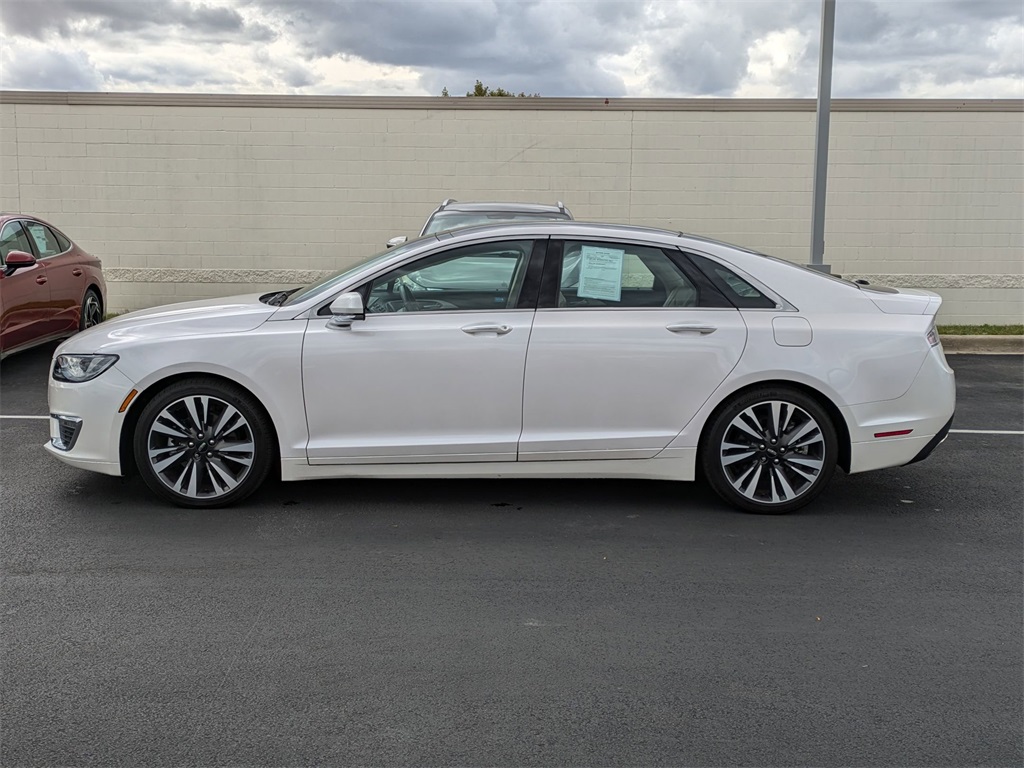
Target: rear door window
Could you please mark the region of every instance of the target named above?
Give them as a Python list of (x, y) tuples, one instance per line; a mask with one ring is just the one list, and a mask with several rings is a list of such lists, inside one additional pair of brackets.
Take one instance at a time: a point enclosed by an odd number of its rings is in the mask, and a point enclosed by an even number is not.
[(664, 251), (655, 247), (594, 241), (564, 241), (559, 267), (557, 306), (563, 308), (617, 307), (622, 308), (680, 308), (731, 307), (718, 291), (688, 265), (684, 266)]

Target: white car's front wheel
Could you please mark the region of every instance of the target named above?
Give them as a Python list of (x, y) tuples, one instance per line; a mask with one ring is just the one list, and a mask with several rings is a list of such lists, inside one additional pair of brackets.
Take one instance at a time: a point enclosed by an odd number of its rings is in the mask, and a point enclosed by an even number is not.
[(251, 395), (241, 389), (214, 380), (190, 379), (174, 383), (159, 393), (143, 410), (136, 429), (134, 443), (135, 458), (141, 476), (153, 491), (179, 506), (209, 508), (229, 505), (247, 497), (263, 483), (270, 468), (272, 456), (271, 428), (267, 416)]
[(828, 414), (815, 399), (795, 389), (780, 387), (755, 390), (738, 396), (718, 412), (702, 446), (702, 463), (705, 474), (713, 489), (727, 502), (746, 511), (765, 514), (783, 514), (804, 506), (824, 490), (835, 469), (838, 452), (836, 431)]

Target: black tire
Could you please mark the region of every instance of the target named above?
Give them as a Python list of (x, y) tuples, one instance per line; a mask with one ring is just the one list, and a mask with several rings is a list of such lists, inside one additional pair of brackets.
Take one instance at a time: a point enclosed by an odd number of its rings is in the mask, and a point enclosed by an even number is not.
[(273, 430), (269, 419), (256, 399), (240, 387), (216, 380), (197, 377), (175, 382), (157, 394), (142, 410), (133, 439), (134, 456), (140, 475), (152, 491), (179, 506), (191, 508), (217, 508), (237, 503), (256, 491), (266, 478), (274, 459)]
[(749, 391), (734, 398), (716, 413), (702, 440), (700, 452), (702, 468), (710, 485), (723, 500), (744, 511), (762, 514), (786, 514), (809, 503), (825, 489), (834, 472), (838, 455), (838, 444), (835, 427), (825, 409), (813, 398), (796, 389), (787, 387), (773, 387)]
[(83, 331), (100, 323), (104, 319), (103, 310), (102, 299), (98, 292), (93, 288), (88, 288), (84, 295), (80, 311), (80, 331)]

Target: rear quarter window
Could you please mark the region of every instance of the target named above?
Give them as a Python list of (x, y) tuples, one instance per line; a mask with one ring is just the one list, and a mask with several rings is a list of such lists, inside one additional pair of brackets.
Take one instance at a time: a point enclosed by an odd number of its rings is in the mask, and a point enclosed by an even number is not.
[(708, 279), (738, 308), (759, 308), (774, 309), (778, 306), (775, 300), (765, 295), (750, 283), (730, 269), (708, 258), (689, 253), (687, 254)]
[(55, 230), (51, 230), (58, 243), (61, 253), (68, 251), (71, 247), (70, 241), (60, 232)]

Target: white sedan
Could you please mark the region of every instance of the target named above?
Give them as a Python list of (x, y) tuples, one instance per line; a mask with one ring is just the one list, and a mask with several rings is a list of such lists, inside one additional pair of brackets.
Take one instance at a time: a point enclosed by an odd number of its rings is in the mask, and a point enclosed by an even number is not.
[(930, 292), (861, 286), (733, 246), (675, 232), (572, 222), (535, 222), (481, 227), (425, 237), (379, 254), (318, 283), (292, 291), (187, 303), (126, 314), (75, 336), (56, 349), (49, 383), (50, 453), (71, 466), (117, 476), (137, 472), (154, 492), (183, 507), (216, 507), (239, 501), (256, 491), (276, 463), (284, 480), (355, 477), (615, 477), (694, 480), (699, 467), (717, 493), (741, 510), (788, 513), (822, 493), (837, 466), (852, 474), (923, 460), (945, 437), (954, 412), (955, 386), (933, 323), (942, 298)]

